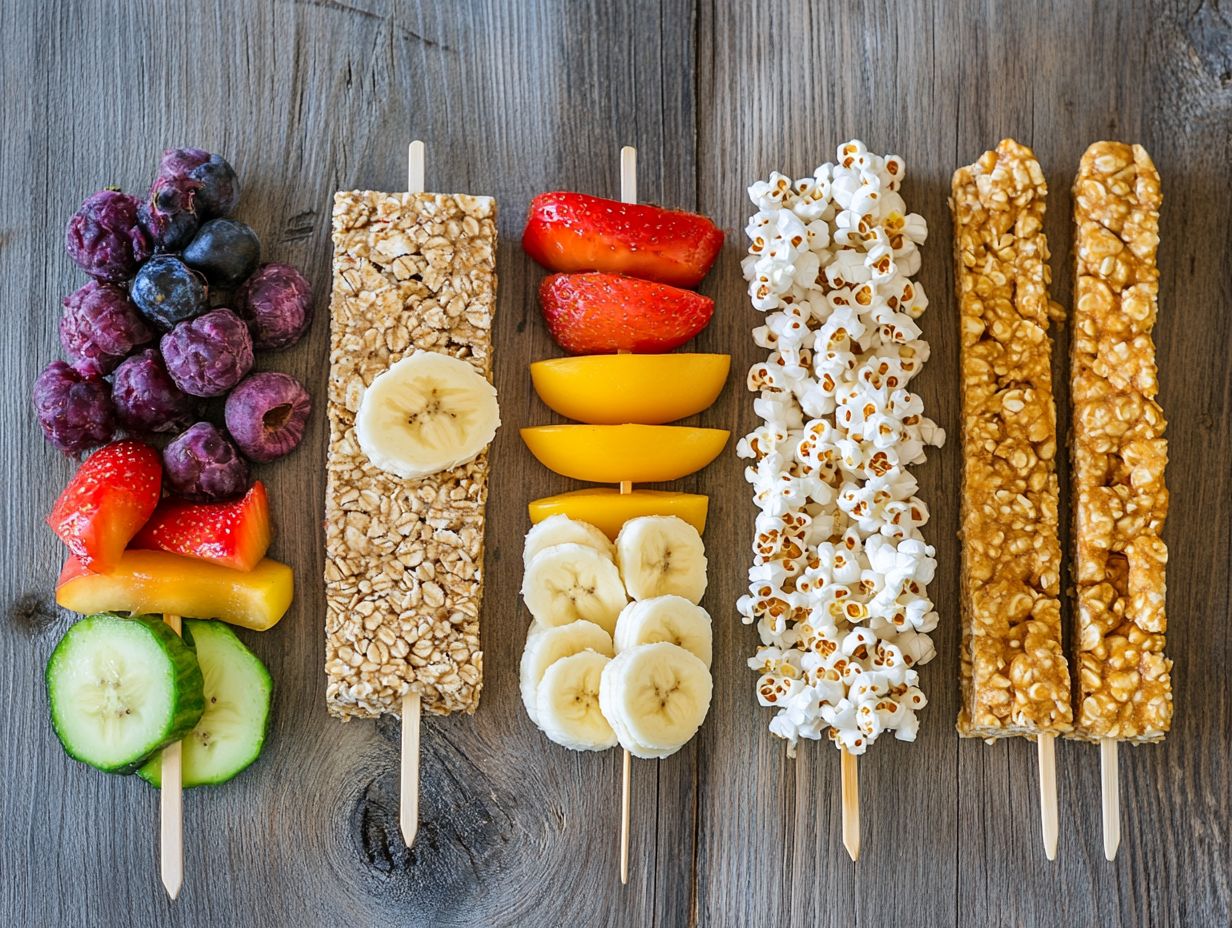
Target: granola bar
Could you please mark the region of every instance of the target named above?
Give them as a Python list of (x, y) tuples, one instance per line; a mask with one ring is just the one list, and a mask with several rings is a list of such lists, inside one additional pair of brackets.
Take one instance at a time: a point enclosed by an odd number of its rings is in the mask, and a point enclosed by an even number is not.
[(1071, 728), (1070, 680), (1062, 642), (1059, 589), (1061, 558), (1058, 524), (1056, 416), (1052, 390), (1050, 320), (1060, 310), (1049, 298), (1048, 248), (1043, 226), (1047, 190), (1042, 171), (1030, 149), (1008, 138), (973, 164), (960, 168), (953, 177), (951, 204), (955, 228), (955, 269), (961, 324), (962, 442), (963, 453), (961, 599), (963, 634), (961, 654), (961, 708), (956, 727), (962, 736), (986, 738), (1066, 732)]
[(1157, 741), (1169, 730), (1172, 715), (1171, 662), (1165, 655), (1165, 568), (1167, 552), (1161, 533), (1167, 513), (1165, 415), (1156, 400), (1158, 386), (1152, 330), (1157, 314), (1158, 275), (1156, 256), (1161, 193), (1159, 174), (1142, 146), (1107, 141), (1094, 143), (1084, 154), (1074, 187), (1076, 278), (1071, 368), (1073, 408), (1072, 448), (1076, 607), (1075, 636), (1077, 713), (1074, 737), (1090, 740), (1106, 738), (1135, 742)]
[(399, 714), (404, 693), (417, 692), (429, 712), (475, 711), (482, 683), (482, 654), (479, 635), (484, 517), (488, 470), (486, 453), (458, 468), (418, 480), (404, 481), (372, 466), (357, 443), (353, 421), (366, 386), (392, 363), (420, 348), (466, 359), (487, 376), (491, 365), (491, 328), (495, 304), (496, 204), (490, 197), (351, 191), (335, 194), (333, 217), (334, 262), (328, 418), (330, 427), (326, 499), (326, 695), (329, 712), (343, 718)]

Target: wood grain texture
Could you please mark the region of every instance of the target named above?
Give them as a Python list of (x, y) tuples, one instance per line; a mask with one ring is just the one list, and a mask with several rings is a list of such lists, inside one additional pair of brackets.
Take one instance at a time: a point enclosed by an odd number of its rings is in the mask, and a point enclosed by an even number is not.
[[(1212, 926), (1229, 925), (1232, 792), (1232, 590), (1232, 322), (1232, 190), (1225, 165), (1232, 142), (1232, 9), (1214, 0), (851, 2), (685, 0), (397, 3), (392, 0), (134, 2), (13, 0), (0, 5), (0, 173), (1, 423), (8, 480), (0, 673), (0, 925), (511, 926), (1005, 925)], [(408, 852), (397, 834), (398, 723), (332, 722), (323, 704), (321, 551), (324, 424), (320, 407), (298, 454), (263, 470), (280, 528), (273, 552), (297, 569), (297, 602), (276, 630), (244, 636), (276, 677), (275, 723), (263, 759), (229, 785), (185, 792), (186, 881), (173, 905), (157, 884), (157, 794), (134, 778), (105, 777), (65, 758), (48, 726), (41, 668), (70, 619), (50, 598), (62, 551), (40, 519), (72, 467), (45, 446), (29, 409), (29, 384), (55, 354), (58, 299), (84, 281), (60, 247), (62, 224), (85, 194), (108, 183), (143, 189), (164, 146), (195, 143), (228, 154), (246, 185), (240, 215), (261, 233), (269, 256), (307, 269), (324, 316), (329, 275), (328, 202), (334, 188), (401, 186), (408, 138), (428, 139), (427, 187), (496, 195), (501, 206), (496, 378), (506, 425), (493, 448), (483, 629), (488, 679), (475, 717), (424, 719), (420, 838)], [(561, 186), (617, 196), (619, 146), (638, 145), (641, 197), (710, 213), (730, 236), (704, 289), (719, 306), (696, 350), (732, 352), (736, 376), (703, 422), (743, 432), (755, 423), (741, 373), (758, 355), (747, 333), (757, 322), (739, 273), (747, 184), (773, 169), (806, 173), (852, 135), (908, 160), (907, 202), (931, 223), (920, 276), (932, 303), (922, 323), (934, 353), (919, 382), (926, 406), (953, 438), (917, 472), (934, 517), (926, 532), (938, 550), (939, 657), (922, 674), (929, 700), (917, 744), (884, 741), (860, 761), (863, 855), (853, 866), (840, 847), (837, 750), (805, 744), (793, 761), (767, 732), (745, 664), (756, 639), (733, 610), (744, 581), (754, 509), (733, 453), (679, 486), (711, 494), (709, 609), (716, 619), (715, 698), (708, 723), (692, 745), (662, 764), (634, 762), (632, 882), (621, 890), (617, 870), (620, 755), (578, 756), (549, 745), (527, 720), (517, 697), (516, 664), (528, 618), (516, 600), (527, 499), (571, 488), (529, 458), (515, 428), (553, 420), (531, 391), (525, 363), (555, 353), (534, 306), (540, 272), (516, 245), (526, 204), (536, 192)], [(1159, 360), (1172, 455), (1169, 591), (1177, 721), (1165, 744), (1122, 751), (1123, 844), (1114, 865), (1101, 859), (1097, 749), (1059, 743), (1060, 859), (1050, 866), (1040, 850), (1033, 746), (1021, 741), (988, 746), (957, 739), (957, 356), (946, 199), (950, 173), (1008, 133), (1033, 146), (1047, 173), (1055, 298), (1070, 299), (1070, 181), (1085, 145), (1107, 135), (1144, 142), (1163, 175)], [(322, 317), (302, 344), (261, 364), (297, 374), (324, 398), (328, 329)]]

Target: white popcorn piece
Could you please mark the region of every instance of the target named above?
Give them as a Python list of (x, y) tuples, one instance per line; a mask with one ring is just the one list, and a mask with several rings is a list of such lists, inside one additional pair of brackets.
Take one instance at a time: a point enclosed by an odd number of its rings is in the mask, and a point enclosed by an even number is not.
[(751, 245), (742, 264), (753, 306), (766, 315), (752, 336), (768, 357), (751, 368), (747, 382), (763, 425), (737, 442), (737, 454), (751, 462), (745, 472), (758, 507), (748, 592), (736, 605), (744, 623), (756, 625), (763, 645), (748, 665), (759, 673), (758, 703), (776, 710), (769, 729), (790, 744), (824, 735), (857, 755), (886, 731), (912, 741), (918, 729), (917, 711), (926, 704), (915, 669), (936, 656), (930, 637), (938, 616), (926, 593), (937, 564), (920, 531), (930, 516), (908, 467), (925, 460), (925, 448), (942, 444), (945, 433), (924, 415), (923, 402), (909, 387), (930, 353), (917, 321), (929, 304), (923, 288), (914, 280), (928, 228), (898, 194), (906, 169), (901, 157), (876, 155), (856, 139), (837, 148), (836, 160), (795, 181), (777, 172), (747, 189), (756, 210), (745, 228)]

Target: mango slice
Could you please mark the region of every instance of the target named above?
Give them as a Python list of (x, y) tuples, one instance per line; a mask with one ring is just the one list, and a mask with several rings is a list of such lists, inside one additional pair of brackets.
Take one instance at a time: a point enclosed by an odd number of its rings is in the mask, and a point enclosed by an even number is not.
[(269, 629), (283, 617), (291, 603), (293, 592), (293, 571), (288, 565), (266, 558), (249, 571), (241, 571), (196, 559), (153, 550), (127, 550), (115, 568), (106, 573), (90, 573), (76, 557), (69, 557), (57, 583), (56, 602), (63, 607), (84, 614), (113, 611), (172, 614), (187, 618), (215, 619), (258, 631)]
[(685, 418), (711, 406), (723, 388), (730, 368), (730, 355), (674, 353), (670, 354), (613, 354), (559, 358), (531, 363), (530, 372), (535, 389), (545, 404), (566, 418), (589, 424), (662, 424)]
[(678, 479), (704, 468), (721, 452), (729, 437), (727, 430), (661, 425), (626, 424), (622, 425), (563, 425), (523, 428), (520, 434), (533, 455), (548, 468), (563, 476), (595, 483), (654, 483)]
[(634, 518), (651, 515), (673, 515), (691, 524), (700, 533), (704, 532), (708, 507), (708, 497), (700, 494), (646, 490), (635, 490), (623, 495), (615, 488), (595, 487), (561, 494), (532, 501), (527, 505), (531, 521), (536, 524), (558, 513), (594, 525), (614, 540), (625, 522)]

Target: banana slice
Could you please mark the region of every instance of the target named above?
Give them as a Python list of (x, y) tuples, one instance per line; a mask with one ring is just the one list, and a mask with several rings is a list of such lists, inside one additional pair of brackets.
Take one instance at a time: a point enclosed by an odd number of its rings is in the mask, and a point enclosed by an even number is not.
[(405, 479), (416, 479), (454, 468), (475, 459), (491, 442), (501, 421), (495, 389), (475, 367), (465, 360), (434, 352), (416, 351), (379, 374), (363, 394), (354, 424), (359, 445), (375, 467)]
[(520, 663), (519, 674), (520, 692), (529, 717), (538, 725), (537, 694), (539, 685), (549, 667), (561, 659), (589, 650), (610, 657), (614, 652), (610, 635), (602, 628), (588, 621), (580, 620), (565, 625), (547, 627), (534, 623), (530, 628)]
[(614, 645), (618, 653), (640, 645), (664, 641), (680, 646), (697, 657), (709, 668), (712, 661), (712, 622), (705, 609), (678, 595), (666, 595), (630, 603), (622, 611), (617, 620), (614, 636)]
[(618, 654), (603, 670), (600, 683), (600, 706), (624, 748), (637, 756), (647, 756), (646, 752), (655, 752), (652, 756), (665, 756), (676, 751), (693, 737), (708, 713), (712, 691), (712, 676), (702, 661), (685, 649), (666, 641), (638, 646)]
[(679, 595), (696, 604), (703, 596), (707, 586), (705, 549), (699, 533), (692, 525), (674, 516), (645, 516), (630, 520), (624, 524), (616, 540), (616, 561), (628, 592), (636, 601), (669, 594)]
[(567, 543), (549, 547), (539, 552), (531, 561), (524, 572), (522, 592), (525, 603), (536, 620), (547, 626), (557, 626), (583, 619), (596, 623), (609, 633), (614, 629), (617, 616), (629, 600), (615, 563), (604, 553), (582, 544)]
[(539, 726), (549, 739), (566, 748), (583, 751), (605, 750), (617, 745), (617, 737), (600, 710), (598, 697), (601, 674), (611, 658), (592, 650), (588, 650), (557, 660), (548, 667), (537, 688), (536, 705)]
[(529, 565), (536, 555), (548, 547), (568, 543), (581, 544), (595, 549), (603, 553), (610, 559), (614, 558), (615, 550), (614, 545), (603, 532), (591, 524), (574, 519), (562, 514), (553, 516), (533, 526), (527, 534), (524, 543), (524, 567)]

